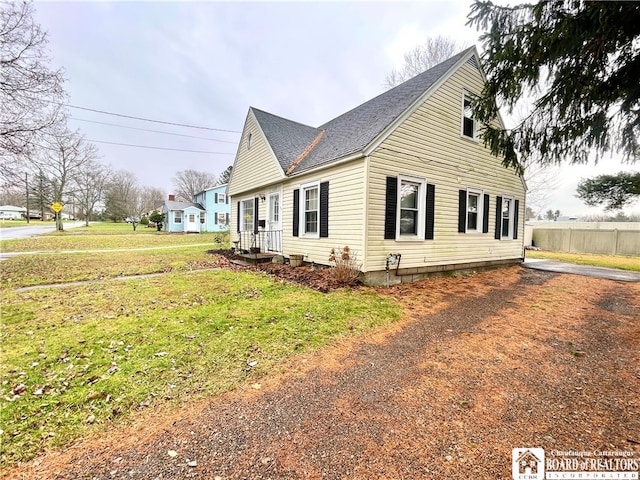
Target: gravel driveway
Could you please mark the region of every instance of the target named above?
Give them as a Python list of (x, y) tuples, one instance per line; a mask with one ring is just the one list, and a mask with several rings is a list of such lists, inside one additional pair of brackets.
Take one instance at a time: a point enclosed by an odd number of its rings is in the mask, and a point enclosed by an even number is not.
[(317, 353), (294, 358), (276, 374), (231, 393), (171, 411), (144, 412), (132, 424), (114, 429), (110, 435), (86, 439), (63, 452), (52, 452), (5, 474), (12, 479), (213, 479), (383, 478), (394, 479), (441, 478), (511, 479), (511, 452), (515, 447), (539, 447), (547, 450), (618, 450), (639, 453), (640, 438), (640, 285), (512, 267), (466, 277), (440, 278), (378, 291), (402, 302), (405, 313), (403, 321), (365, 337), (351, 338)]

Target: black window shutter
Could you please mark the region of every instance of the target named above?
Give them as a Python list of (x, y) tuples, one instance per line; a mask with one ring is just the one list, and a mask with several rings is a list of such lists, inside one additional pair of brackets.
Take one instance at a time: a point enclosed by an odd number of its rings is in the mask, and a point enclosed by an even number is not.
[(237, 232), (240, 232), (241, 226), (240, 227), (241, 213), (241, 203), (239, 202), (237, 202)]
[(459, 190), (459, 201), (458, 224), (458, 233), (466, 233), (466, 225), (467, 203), (467, 190)]
[(483, 199), (483, 233), (488, 233), (489, 231), (489, 194), (484, 194)]
[(217, 226), (218, 222), (218, 218), (217, 213), (214, 212), (214, 224), (216, 224)]
[(426, 195), (426, 216), (425, 239), (428, 240), (434, 240), (435, 204), (435, 185), (431, 184), (427, 184)]
[(329, 236), (328, 227), (328, 204), (329, 186), (329, 182), (324, 182), (320, 184), (320, 217), (319, 234), (320, 238), (326, 238)]
[(517, 239), (518, 237), (518, 227), (519, 207), (519, 200), (515, 200), (514, 222), (514, 226), (513, 239)]
[(496, 211), (495, 220), (495, 234), (494, 239), (501, 239), (501, 227), (502, 221), (501, 223), (502, 203), (502, 197), (497, 195), (496, 200), (496, 206), (495, 213)]
[(386, 177), (386, 189), (385, 212), (384, 239), (395, 239), (396, 235), (397, 196), (397, 191), (398, 181), (397, 177)]
[(299, 235), (299, 198), (300, 190), (296, 188), (293, 192), (293, 236), (298, 237)]
[(258, 210), (259, 212), (259, 198), (255, 196), (254, 201), (254, 233), (258, 233), (259, 221)]

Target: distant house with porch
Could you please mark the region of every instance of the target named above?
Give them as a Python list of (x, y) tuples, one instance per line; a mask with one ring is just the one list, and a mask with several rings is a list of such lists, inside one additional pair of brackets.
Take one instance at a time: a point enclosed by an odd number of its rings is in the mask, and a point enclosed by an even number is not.
[(169, 195), (169, 199), (164, 202), (162, 210), (164, 217), (163, 227), (165, 231), (173, 232), (198, 233), (202, 231), (206, 231), (203, 226), (206, 220), (206, 210), (200, 203), (192, 202), (176, 201), (174, 195)]

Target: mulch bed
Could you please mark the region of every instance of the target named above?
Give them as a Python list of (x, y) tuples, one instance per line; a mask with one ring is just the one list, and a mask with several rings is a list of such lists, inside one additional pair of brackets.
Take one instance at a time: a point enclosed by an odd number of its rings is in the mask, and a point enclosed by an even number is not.
[(306, 264), (297, 267), (293, 267), (288, 264), (277, 264), (268, 262), (247, 266), (232, 264), (231, 260), (240, 258), (230, 250), (213, 250), (206, 252), (214, 258), (212, 261), (215, 266), (238, 271), (243, 270), (262, 272), (270, 276), (305, 286), (324, 293), (341, 288), (357, 288), (361, 285), (359, 281), (355, 280), (349, 283), (340, 282), (336, 278), (334, 270), (330, 267), (319, 265)]

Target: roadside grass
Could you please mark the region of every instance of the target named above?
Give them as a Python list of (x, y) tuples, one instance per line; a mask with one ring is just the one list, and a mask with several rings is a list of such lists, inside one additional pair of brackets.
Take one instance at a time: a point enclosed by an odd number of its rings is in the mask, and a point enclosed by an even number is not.
[(101, 230), (96, 231), (75, 233), (76, 228), (71, 230), (49, 235), (42, 235), (23, 239), (7, 240), (0, 241), (0, 251), (7, 252), (33, 252), (85, 250), (97, 250), (156, 247), (177, 245), (210, 244), (214, 246), (229, 245), (229, 233), (203, 233), (190, 235), (159, 232), (144, 234), (123, 231), (121, 234), (105, 233)]
[(181, 272), (215, 267), (215, 262), (206, 252), (211, 249), (220, 248), (215, 244), (208, 246), (178, 246), (174, 248), (158, 248), (151, 250), (98, 252), (92, 253), (60, 254), (25, 254), (6, 259), (0, 265), (0, 288), (4, 289), (80, 281), (99, 280), (123, 276), (170, 272)]
[(167, 235), (170, 233), (162, 231), (158, 232), (156, 228), (152, 228), (144, 225), (138, 224), (136, 229), (134, 232), (132, 224), (124, 222), (90, 222), (89, 226), (85, 226), (85, 225), (66, 230), (63, 232), (54, 232), (49, 235), (58, 235), (62, 234), (75, 235), (83, 235), (87, 234), (102, 235), (123, 235), (127, 234), (136, 235), (144, 234)]
[(19, 227), (29, 226), (37, 224), (42, 224), (47, 222), (42, 222), (38, 220), (37, 221), (31, 220), (28, 224), (26, 220), (0, 220), (0, 229), (4, 228)]
[(620, 269), (634, 271), (640, 271), (640, 257), (632, 257), (601, 255), (591, 254), (578, 254), (558, 252), (540, 251), (528, 250), (525, 257), (532, 258), (537, 258), (554, 260), (577, 264), (587, 265)]
[(219, 270), (175, 274), (123, 282), (102, 282), (80, 286), (19, 292), (11, 290), (2, 293), (2, 350), (0, 400), (1, 411), (0, 460), (6, 466), (30, 459), (43, 449), (61, 446), (91, 432), (105, 432), (115, 423), (123, 421), (132, 413), (150, 407), (174, 404), (227, 391), (274, 370), (282, 360), (296, 353), (318, 348), (341, 337), (388, 323), (400, 317), (400, 308), (396, 303), (367, 292), (346, 290), (323, 294), (255, 273)]

